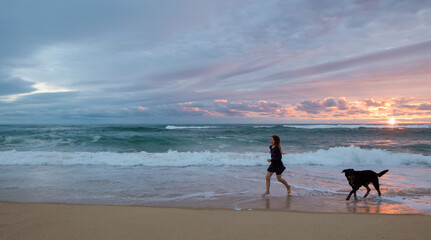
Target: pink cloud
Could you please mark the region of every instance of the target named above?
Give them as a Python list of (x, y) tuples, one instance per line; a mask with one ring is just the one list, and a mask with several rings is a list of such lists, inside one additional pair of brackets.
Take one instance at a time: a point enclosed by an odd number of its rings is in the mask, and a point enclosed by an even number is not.
[(193, 102), (186, 102), (182, 103), (179, 103), (179, 105), (191, 105), (195, 103)]
[[(350, 100), (345, 97), (327, 97), (320, 100), (318, 99), (307, 100), (296, 104), (287, 104), (268, 100), (248, 101), (234, 101), (230, 102), (224, 99), (216, 100), (209, 104), (194, 102), (179, 103), (178, 113), (189, 115), (219, 117), (250, 118), (296, 119), (300, 120), (307, 119), (336, 120), (368, 120), (385, 122), (388, 118), (395, 117), (399, 120), (405, 119), (411, 121), (423, 119), (431, 117), (430, 111), (431, 105), (429, 101), (411, 98), (375, 98), (354, 100)], [(406, 105), (415, 107), (405, 108)]]
[(340, 97), (338, 100), (338, 109), (341, 110), (347, 110), (349, 109), (349, 105), (348, 102), (345, 97)]

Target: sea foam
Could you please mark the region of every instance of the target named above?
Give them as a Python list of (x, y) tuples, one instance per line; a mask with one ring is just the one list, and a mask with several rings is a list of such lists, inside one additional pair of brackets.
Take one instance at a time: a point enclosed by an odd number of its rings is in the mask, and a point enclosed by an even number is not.
[(216, 126), (179, 126), (171, 125), (167, 125), (165, 129), (169, 130), (182, 129), (201, 129), (216, 128)]
[[(0, 153), (0, 165), (101, 165), (124, 166), (170, 166), (174, 167), (195, 166), (259, 166), (268, 165), (266, 160), (269, 156), (269, 153), (257, 152), (246, 152), (242, 153), (230, 152), (186, 152), (170, 151), (163, 153), (138, 152), (134, 153), (100, 152), (59, 152), (25, 151), (4, 151)], [(320, 150), (313, 152), (286, 154), (283, 155), (283, 162), (288, 165), (324, 165), (335, 166), (339, 165), (346, 166), (376, 165), (399, 166), (403, 165), (424, 166), (431, 166), (431, 156), (425, 156), (420, 154), (398, 153), (377, 149), (363, 149), (353, 146), (347, 147), (336, 147), (325, 150)]]

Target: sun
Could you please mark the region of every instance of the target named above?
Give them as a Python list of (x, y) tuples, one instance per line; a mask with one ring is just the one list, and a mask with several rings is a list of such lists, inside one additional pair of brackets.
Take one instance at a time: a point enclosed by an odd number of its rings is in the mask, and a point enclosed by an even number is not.
[(396, 121), (394, 118), (392, 118), (388, 120), (388, 124), (394, 126), (392, 125), (396, 125), (397, 122)]

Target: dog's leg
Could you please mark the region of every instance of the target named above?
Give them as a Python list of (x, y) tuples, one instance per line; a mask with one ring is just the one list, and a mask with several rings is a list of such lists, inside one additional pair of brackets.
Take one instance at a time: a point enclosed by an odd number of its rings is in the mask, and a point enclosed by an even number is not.
[(354, 195), (355, 200), (357, 200), (357, 197), (356, 192), (355, 190)]
[(353, 189), (348, 195), (346, 199), (346, 201), (348, 201), (353, 193)]
[(372, 182), (374, 187), (378, 193), (379, 196), (381, 196), (381, 193), (379, 189), (379, 182), (377, 178), (376, 179), (376, 180)]
[(367, 189), (366, 195), (365, 193), (364, 198), (367, 197), (371, 189), (369, 187), (367, 183), (366, 185), (363, 186)]
[(357, 199), (356, 195), (356, 191), (359, 189), (355, 187), (353, 189), (349, 194), (346, 199), (347, 200), (349, 200), (352, 194), (354, 194), (355, 199)]

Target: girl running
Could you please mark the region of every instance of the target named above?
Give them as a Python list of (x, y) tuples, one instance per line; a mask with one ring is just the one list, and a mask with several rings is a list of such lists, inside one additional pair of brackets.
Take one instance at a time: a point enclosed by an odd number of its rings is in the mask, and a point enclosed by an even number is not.
[(271, 145), (270, 147), (271, 159), (267, 159), (267, 161), (271, 163), (267, 170), (266, 179), (266, 192), (261, 196), (265, 196), (269, 194), (270, 194), (270, 183), (271, 177), (274, 173), (275, 171), (277, 179), (277, 180), (283, 184), (286, 188), (288, 196), (291, 192), (291, 187), (282, 176), (283, 171), (286, 169), (282, 161), (282, 149), (280, 143), (280, 137), (277, 135), (273, 135), (270, 141)]

